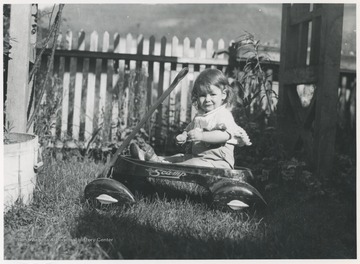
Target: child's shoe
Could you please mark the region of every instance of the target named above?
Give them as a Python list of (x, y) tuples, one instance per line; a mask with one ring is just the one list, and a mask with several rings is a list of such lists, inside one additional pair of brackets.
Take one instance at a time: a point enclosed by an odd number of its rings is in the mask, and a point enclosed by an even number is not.
[(136, 143), (131, 143), (130, 146), (130, 151), (131, 157), (137, 159), (141, 160), (145, 160), (145, 152), (141, 149), (140, 148)]
[(147, 161), (162, 162), (162, 161), (155, 153), (154, 149), (148, 144), (144, 142), (141, 142), (138, 146), (136, 143), (132, 143), (130, 146), (130, 152), (132, 157), (138, 159)]

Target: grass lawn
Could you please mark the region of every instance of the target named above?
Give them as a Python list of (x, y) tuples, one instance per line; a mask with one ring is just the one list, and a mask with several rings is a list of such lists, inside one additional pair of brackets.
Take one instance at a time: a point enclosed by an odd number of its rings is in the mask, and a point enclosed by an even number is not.
[(147, 196), (137, 193), (138, 203), (131, 206), (104, 207), (99, 209), (94, 209), (83, 199), (83, 192), (87, 183), (93, 180), (103, 165), (90, 160), (80, 161), (68, 160), (62, 162), (49, 157), (38, 176), (33, 202), (30, 206), (14, 205), (4, 216), (4, 259), (70, 260), (87, 259), (335, 259), (349, 259), (356, 258), (356, 225), (355, 186), (350, 184), (331, 184), (323, 186), (321, 194), (296, 182), (284, 182), (274, 185), (259, 185), (259, 189), (269, 204), (266, 208), (255, 208), (249, 211), (222, 212), (213, 209), (207, 205), (208, 195), (206, 191), (193, 186), (157, 184), (158, 193)]

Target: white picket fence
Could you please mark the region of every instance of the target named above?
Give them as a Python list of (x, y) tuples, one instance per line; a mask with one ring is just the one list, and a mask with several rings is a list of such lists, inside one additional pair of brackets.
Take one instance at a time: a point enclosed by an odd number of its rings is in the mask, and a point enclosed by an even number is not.
[[(199, 71), (208, 67), (216, 67), (223, 69), (227, 64), (227, 60), (223, 55), (213, 60), (212, 55), (215, 49), (222, 49), (226, 47), (224, 41), (220, 39), (215, 48), (213, 40), (208, 40), (203, 48), (202, 39), (196, 38), (194, 46), (191, 46), (190, 39), (186, 37), (181, 44), (176, 37), (172, 38), (170, 43), (164, 38), (157, 42), (153, 36), (146, 40), (141, 36), (134, 38), (130, 33), (123, 37), (118, 34), (114, 35), (112, 41), (107, 31), (103, 35), (102, 42), (99, 46), (99, 36), (97, 32), (93, 32), (88, 39), (82, 30), (76, 40), (73, 36), (72, 32), (68, 32), (64, 35), (60, 35), (57, 43), (58, 47), (56, 54), (58, 65), (54, 69), (64, 69), (58, 72), (58, 77), (63, 79), (63, 97), (61, 111), (61, 131), (60, 138), (65, 138), (69, 131), (69, 123), (71, 123), (71, 137), (75, 140), (79, 140), (81, 123), (85, 122), (84, 134), (83, 138), (85, 142), (90, 139), (96, 126), (105, 122), (106, 116), (111, 114), (111, 121), (110, 126), (114, 128), (110, 134), (114, 136), (119, 117), (119, 100), (109, 101), (108, 92), (114, 89), (119, 79), (119, 73), (129, 70), (139, 70), (139, 61), (141, 69), (147, 77), (151, 79), (151, 85), (146, 92), (151, 93), (150, 104), (167, 88), (183, 66), (189, 67), (189, 73), (183, 80), (177, 88), (169, 97), (169, 101), (163, 104), (163, 117), (157, 119), (163, 124), (165, 115), (169, 124), (176, 121), (185, 122), (194, 115), (194, 108), (189, 114), (189, 104), (188, 97), (190, 88)], [(128, 112), (126, 108), (129, 98), (129, 90), (125, 87), (124, 94), (121, 120), (123, 120), (122, 126), (126, 126)], [(85, 64), (92, 60), (100, 60), (107, 66), (105, 71), (97, 64), (95, 68), (87, 70)], [(95, 113), (98, 117), (97, 124), (93, 123)], [(86, 100), (83, 95), (84, 88), (86, 82)], [(106, 104), (111, 104), (111, 109), (106, 109)], [(66, 60), (70, 61), (70, 65), (64, 65)], [(94, 91), (98, 88), (98, 98)], [(72, 118), (68, 116), (72, 110)], [(56, 127), (52, 133), (56, 134)], [(98, 104), (97, 110), (93, 107)], [(74, 100), (69, 100), (72, 95)], [(177, 115), (179, 120), (174, 120)], [(80, 60), (83, 64), (79, 65)], [(74, 80), (72, 84), (70, 79)]]
[[(88, 37), (83, 30), (75, 38), (70, 30), (65, 34), (60, 34), (55, 55), (54, 73), (62, 80), (62, 98), (61, 115), (52, 133), (61, 139), (70, 138), (87, 143), (99, 126), (102, 126), (102, 134), (104, 141), (110, 141), (116, 138), (116, 132), (119, 128), (119, 119), (121, 128), (127, 127), (129, 119), (136, 104), (141, 102), (134, 103), (134, 90), (129, 87), (118, 87), (122, 74), (130, 71), (142, 71), (147, 78), (146, 85), (146, 100), (141, 104), (151, 105), (170, 84), (182, 67), (186, 66), (190, 70), (188, 74), (163, 104), (153, 119), (160, 130), (149, 132), (156, 137), (164, 139), (168, 136), (171, 125), (187, 123), (195, 113), (190, 101), (189, 90), (200, 71), (208, 67), (218, 68), (224, 71), (228, 63), (227, 56), (223, 54), (212, 59), (215, 50), (226, 49), (230, 43), (226, 43), (221, 39), (215, 43), (212, 39), (204, 41), (197, 37), (193, 43), (188, 37), (181, 41), (176, 36), (169, 40), (164, 37), (159, 40), (152, 36), (147, 39), (140, 35), (134, 38), (130, 33), (124, 36), (115, 33), (112, 37), (106, 31), (101, 38), (97, 32), (92, 32)], [(264, 47), (272, 62), (269, 66), (274, 73), (273, 81), (273, 89), (277, 90), (277, 76), (279, 61), (279, 53), (278, 48)], [(345, 86), (349, 87), (355, 80), (355, 76), (349, 78)]]

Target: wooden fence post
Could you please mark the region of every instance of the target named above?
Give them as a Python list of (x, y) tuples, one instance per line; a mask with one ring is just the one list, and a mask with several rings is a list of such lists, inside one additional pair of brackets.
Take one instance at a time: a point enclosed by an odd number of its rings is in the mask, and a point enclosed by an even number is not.
[(331, 173), (335, 150), (335, 142), (337, 119), (338, 85), (341, 56), (342, 33), (344, 4), (335, 4), (331, 5), (322, 5), (325, 14), (322, 18), (321, 23), (322, 23), (321, 40), (320, 61), (318, 86), (322, 88), (317, 91), (317, 96), (318, 100), (316, 104), (315, 129), (315, 137), (314, 151), (317, 173), (321, 179), (327, 179)]
[(11, 6), (10, 28), (11, 46), (10, 55), (11, 59), (8, 65), (8, 83), (6, 109), (6, 119), (9, 123), (11, 132), (19, 132), (26, 133), (27, 117), (27, 108), (29, 101), (30, 92), (29, 85), (29, 64), (30, 52), (31, 20), (31, 4), (18, 4)]
[[(290, 154), (302, 151), (307, 155), (302, 155), (317, 173), (319, 179), (327, 179), (331, 173), (335, 149), (335, 140), (337, 121), (338, 83), (339, 78), (341, 55), (341, 44), (343, 13), (343, 4), (315, 5), (313, 11), (309, 10), (310, 4), (283, 4), (281, 57), (279, 77), (279, 105), (280, 121), (282, 129), (282, 140)], [(297, 86), (312, 83), (316, 88), (316, 92), (312, 98), (309, 106), (305, 108), (301, 105), (297, 91)], [(307, 61), (307, 52), (310, 41), (310, 57)], [(308, 29), (311, 24), (311, 38), (309, 42)]]

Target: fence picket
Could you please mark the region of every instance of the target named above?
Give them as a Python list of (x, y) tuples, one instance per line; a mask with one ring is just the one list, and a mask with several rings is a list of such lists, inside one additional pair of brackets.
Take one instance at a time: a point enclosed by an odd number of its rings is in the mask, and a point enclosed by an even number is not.
[[(194, 65), (184, 65), (189, 67), (189, 73), (186, 75), (182, 84), (181, 102), (183, 102), (182, 105), (181, 112), (180, 116), (182, 121), (187, 123), (190, 121), (191, 117), (191, 100), (189, 100), (190, 95), (189, 91), (190, 85), (190, 80), (194, 72)], [(190, 38), (186, 37), (183, 42), (183, 55), (185, 58), (189, 58), (191, 49), (190, 42)]]
[(202, 40), (200, 38), (196, 38), (195, 41), (194, 57), (197, 58), (201, 58), (202, 56)]
[[(54, 79), (50, 80), (51, 84), (51, 86), (56, 87), (56, 89), (52, 89), (52, 91), (45, 91), (44, 95), (46, 103), (50, 104), (54, 103), (52, 98), (46, 95), (52, 93), (55, 99), (56, 98), (58, 93), (62, 93), (61, 88), (62, 87), (57, 87), (57, 80), (55, 79), (59, 78), (60, 59), (61, 58), (57, 57), (55, 58), (54, 58), (52, 70), (50, 71), (50, 75), (54, 75)], [(57, 126), (57, 116), (56, 112), (50, 116), (50, 123), (53, 124), (50, 130), (52, 137), (56, 137)], [(28, 85), (32, 85), (33, 80), (32, 79)], [(30, 100), (27, 107), (29, 110), (30, 104)], [(30, 113), (29, 111), (28, 109), (28, 113)]]
[(129, 126), (128, 122), (130, 118), (129, 115), (129, 101), (130, 93), (129, 95), (130, 88), (129, 84), (130, 78), (128, 71), (127, 73), (122, 72), (122, 79), (123, 77), (125, 87), (122, 87), (119, 94), (119, 98), (121, 101), (119, 108), (120, 107), (121, 118), (120, 116), (121, 121), (120, 126), (121, 129), (124, 129)]
[[(96, 77), (95, 73), (96, 67), (96, 59), (91, 59), (90, 62), (88, 75), (87, 86), (87, 94), (85, 124), (84, 139), (86, 143), (88, 143), (92, 136), (93, 131), (94, 111), (94, 106), (98, 104), (97, 102), (95, 105), (95, 91)], [(95, 31), (91, 34), (90, 39), (90, 51), (97, 51), (98, 47), (98, 33)], [(98, 98), (96, 96), (97, 100), (98, 102)]]
[[(114, 44), (114, 48), (113, 52), (115, 53), (119, 53), (121, 52), (120, 49), (121, 49), (120, 45), (121, 39), (119, 34), (117, 33), (115, 33), (114, 36), (114, 41), (113, 46)], [(115, 60), (113, 61), (114, 69), (113, 84), (116, 84), (118, 75), (117, 74), (119, 71), (120, 73), (120, 61), (122, 60)]]
[[(171, 96), (170, 96), (164, 100), (163, 104), (162, 115), (163, 115), (162, 120), (162, 125), (163, 129), (162, 130), (164, 142), (164, 146), (167, 146), (168, 138), (167, 136), (164, 137), (164, 135), (170, 135), (168, 133), (170, 129), (170, 124), (169, 124), (171, 116), (170, 107), (170, 100)], [(165, 63), (164, 65), (165, 71), (164, 69), (163, 88), (163, 92), (164, 92), (168, 89), (171, 79), (171, 73), (170, 69), (171, 67), (170, 63)]]
[(72, 50), (73, 36), (72, 31), (68, 31), (66, 32), (65, 43), (66, 41), (65, 45), (65, 49), (70, 50)]
[[(122, 53), (126, 53), (126, 38), (121, 35), (120, 37), (119, 52)], [(125, 72), (126, 67), (125, 62), (125, 60), (123, 59), (121, 60), (119, 60), (119, 72)]]
[(81, 98), (80, 117), (79, 136), (79, 141), (84, 143), (85, 139), (85, 131), (86, 111), (86, 103), (88, 95), (87, 85), (88, 79), (89, 67), (90, 61), (89, 63), (89, 58), (84, 58), (83, 60), (82, 73), (82, 79)]
[[(98, 120), (99, 126), (103, 126), (103, 130), (101, 134), (104, 136), (104, 120), (106, 97), (107, 76), (107, 60), (102, 58), (101, 63), (100, 83), (99, 106)], [(102, 51), (103, 52), (108, 52), (109, 50), (109, 39), (110, 37), (108, 32), (105, 32), (103, 36)]]
[(60, 33), (58, 36), (56, 43), (56, 49), (61, 49), (61, 47), (63, 39), (63, 35)]
[(90, 39), (90, 51), (96, 52), (97, 50), (98, 52), (98, 33), (95, 31), (94, 30), (91, 34)]
[[(113, 60), (113, 64), (112, 85), (112, 97), (111, 104), (112, 108), (111, 123), (111, 134), (112, 140), (116, 140), (115, 134), (116, 136), (118, 122), (119, 118), (120, 108), (119, 98), (121, 86), (120, 88), (120, 83), (119, 76), (120, 78), (119, 64), (120, 66), (119, 60)], [(114, 48), (114, 53), (120, 53), (120, 36), (117, 32), (114, 35), (114, 44), (113, 42)]]
[[(97, 133), (101, 131), (97, 129), (100, 129), (101, 124), (99, 120), (101, 114), (100, 103), (101, 98), (100, 93), (101, 86), (100, 84), (101, 80), (102, 66), (102, 60), (97, 58), (96, 60), (95, 58), (95, 89), (94, 107), (93, 114), (93, 124), (92, 131), (91, 130), (92, 136), (94, 136), (96, 132)], [(91, 146), (92, 147), (96, 146), (96, 142), (93, 142)]]
[[(223, 39), (219, 39), (218, 44), (218, 45), (217, 49), (219, 50), (223, 50), (225, 47), (225, 43)], [(223, 54), (221, 54), (216, 56), (220, 59), (224, 59), (225, 55)]]
[[(213, 52), (214, 54), (214, 43), (212, 39), (208, 39), (206, 43), (206, 58), (211, 59), (212, 57)], [(214, 65), (206, 65), (206, 68), (216, 68), (216, 66)]]
[[(148, 62), (147, 73), (147, 98), (146, 102), (147, 108), (151, 107), (153, 99), (154, 79), (154, 64), (153, 60)], [(149, 136), (149, 139), (152, 140), (153, 136), (153, 132), (152, 126), (154, 122), (153, 121), (153, 117), (155, 116), (154, 113), (145, 126), (145, 128)], [(155, 51), (155, 38), (152, 34), (149, 39), (148, 50), (148, 55), (154, 55)]]
[[(202, 41), (200, 38), (196, 38), (195, 43), (195, 50), (194, 57), (197, 58), (201, 58), (202, 56), (202, 51), (201, 47), (202, 45)], [(197, 65), (194, 69), (193, 80), (195, 81), (198, 76), (200, 71), (201, 71), (206, 67), (203, 65)], [(193, 119), (196, 113), (196, 108), (195, 110), (194, 106), (191, 106), (191, 120)]]
[[(125, 60), (125, 73), (127, 73), (125, 83), (126, 83), (126, 87), (124, 88), (123, 107), (123, 123), (126, 124), (126, 127), (132, 126), (134, 122), (133, 118), (134, 116), (134, 106), (135, 90), (134, 92), (135, 87), (133, 86), (134, 70), (136, 70), (136, 62), (131, 60)], [(128, 33), (126, 36), (126, 53), (131, 54), (137, 53), (136, 52), (136, 44), (134, 49), (134, 43), (136, 43), (133, 38), (132, 34)]]
[[(56, 115), (56, 138), (60, 138), (61, 136), (62, 116), (62, 108), (60, 105), (60, 108)], [(56, 84), (57, 82), (58, 84), (59, 80), (63, 80), (65, 71), (65, 59), (64, 57), (60, 57), (59, 60), (59, 66), (57, 78), (55, 80)], [(62, 104), (63, 97), (62, 96), (64, 93), (63, 89), (64, 91), (63, 83), (59, 85), (57, 85), (58, 89), (59, 90), (55, 91), (57, 97), (58, 95), (61, 99), (60, 104)]]
[[(171, 126), (175, 123), (176, 99), (175, 101), (176, 95), (179, 91), (178, 87), (176, 87), (173, 92), (169, 95), (169, 110), (168, 129), (168, 134), (170, 131), (170, 126)], [(176, 57), (178, 56), (178, 42), (179, 42), (177, 37), (173, 37), (170, 49), (171, 47), (171, 56)], [(171, 64), (170, 81), (173, 81), (177, 73), (177, 63), (173, 63)]]
[[(152, 89), (153, 91), (154, 75), (154, 62), (150, 61), (148, 64), (148, 81), (147, 88), (148, 86), (147, 93), (147, 105), (151, 105), (152, 103), (152, 98), (153, 94)], [(148, 54), (150, 55), (154, 55), (155, 53), (155, 37), (153, 36), (151, 36), (149, 40), (149, 47)]]
[[(163, 123), (163, 119), (164, 109), (166, 109), (165, 105), (166, 101), (163, 104), (158, 107), (157, 111), (156, 122), (155, 135), (156, 141), (156, 145), (161, 146), (163, 146), (164, 141), (163, 140), (163, 127), (164, 129)], [(159, 72), (158, 74), (159, 78), (157, 90), (157, 98), (159, 98), (162, 94), (164, 90), (164, 75), (165, 63), (160, 61), (159, 66)], [(165, 56), (166, 50), (166, 41), (167, 43), (166, 37), (162, 37), (161, 40), (160, 50), (160, 54), (161, 56)], [(166, 124), (165, 127), (166, 129)]]
[(85, 50), (86, 43), (85, 40), (86, 35), (84, 31), (85, 30), (81, 30), (78, 34), (78, 50)]
[[(72, 134), (72, 138), (76, 140), (79, 140), (80, 127), (81, 109), (81, 97), (82, 93), (83, 75), (82, 71), (83, 69), (83, 58), (78, 58), (77, 61), (75, 80), (75, 85), (74, 102), (73, 113)], [(79, 32), (78, 45), (78, 50), (82, 50), (81, 51), (85, 50), (85, 33), (86, 32), (83, 31)]]
[[(218, 44), (217, 50), (224, 50), (225, 48), (225, 43), (223, 39), (219, 39)], [(218, 66), (217, 68), (222, 71), (225, 72), (226, 68), (226, 66)], [(216, 58), (223, 59), (225, 58), (225, 54), (221, 54), (216, 56), (218, 57)]]
[[(141, 55), (143, 54), (144, 41), (144, 37), (143, 35), (139, 35), (137, 39), (136, 54)], [(142, 66), (142, 61), (140, 60), (138, 61), (136, 61), (136, 70), (139, 71), (141, 70)]]
[[(131, 33), (128, 33), (126, 36), (126, 53), (131, 54), (135, 54), (136, 52), (136, 43), (134, 48), (134, 41)], [(129, 61), (125, 61), (126, 69), (135, 69), (136, 66), (134, 61), (127, 60)]]
[[(64, 140), (66, 135), (68, 134), (68, 115), (69, 101), (70, 79), (70, 59), (71, 58), (67, 57), (64, 60), (64, 65), (63, 86), (62, 104), (61, 109), (61, 131), (60, 140)], [(67, 30), (65, 39), (66, 41), (65, 45), (65, 49), (70, 50), (71, 50), (72, 36), (72, 32)]]
[(213, 55), (214, 50), (213, 48), (214, 44), (212, 39), (208, 39), (206, 43), (206, 58), (212, 58), (212, 53)]
[[(146, 102), (147, 94), (146, 96), (147, 90), (146, 84), (147, 86), (146, 74), (143, 70), (143, 66), (146, 65), (140, 60), (136, 61), (135, 82), (134, 97), (135, 95), (134, 102), (134, 111), (133, 115), (135, 119), (138, 122), (146, 112), (146, 106), (144, 106), (144, 102)], [(137, 38), (136, 43), (137, 43), (136, 50), (136, 54), (140, 56), (143, 55), (144, 51), (144, 37), (141, 33)]]
[(103, 136), (103, 143), (107, 142), (112, 139), (111, 138), (113, 134), (112, 133), (112, 113), (113, 87), (113, 79), (114, 65), (113, 60), (109, 59), (107, 59), (105, 67), (107, 76), (106, 79), (106, 87), (105, 108), (104, 115)]

